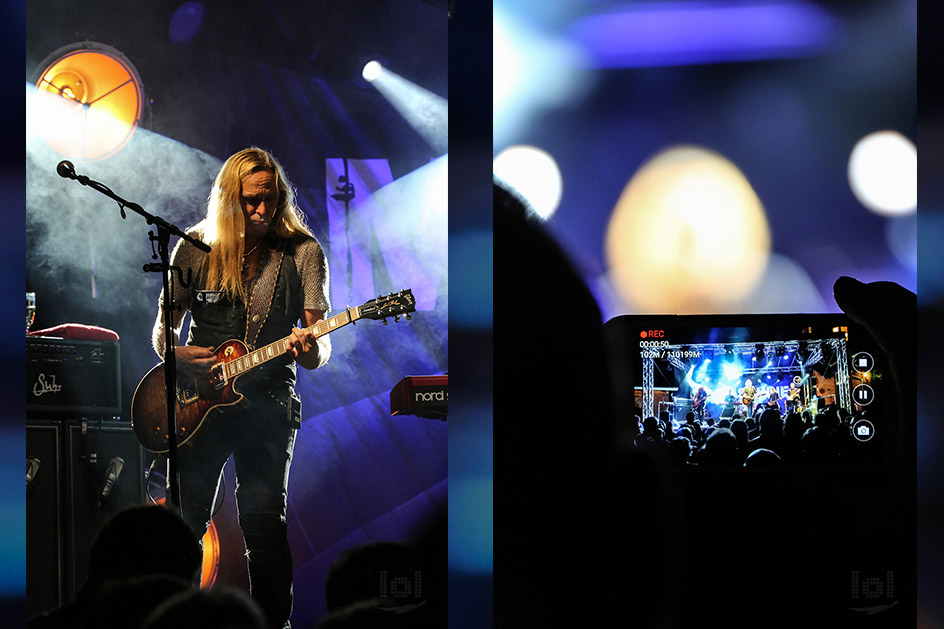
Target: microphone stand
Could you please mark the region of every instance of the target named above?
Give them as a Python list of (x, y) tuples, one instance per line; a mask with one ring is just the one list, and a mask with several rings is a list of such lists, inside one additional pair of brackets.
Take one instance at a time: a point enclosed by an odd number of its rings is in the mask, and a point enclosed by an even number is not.
[(167, 415), (168, 453), (168, 483), (170, 491), (170, 500), (179, 515), (180, 507), (179, 473), (177, 458), (176, 393), (176, 370), (173, 331), (172, 299), (170, 291), (170, 277), (172, 272), (176, 271), (181, 285), (188, 286), (191, 280), (190, 271), (185, 282), (181, 268), (170, 265), (169, 241), (171, 235), (176, 235), (186, 240), (202, 251), (211, 252), (209, 246), (161, 218), (148, 213), (139, 205), (121, 198), (104, 185), (83, 175), (77, 175), (72, 164), (66, 160), (58, 164), (57, 173), (64, 178), (72, 179), (101, 193), (117, 202), (123, 219), (127, 218), (125, 208), (130, 209), (145, 218), (147, 224), (157, 226), (157, 235), (152, 231), (148, 232), (149, 240), (158, 244), (158, 252), (151, 257), (156, 258), (160, 256), (160, 263), (145, 264), (143, 268), (144, 272), (161, 272), (163, 281), (163, 303), (165, 346), (164, 369)]

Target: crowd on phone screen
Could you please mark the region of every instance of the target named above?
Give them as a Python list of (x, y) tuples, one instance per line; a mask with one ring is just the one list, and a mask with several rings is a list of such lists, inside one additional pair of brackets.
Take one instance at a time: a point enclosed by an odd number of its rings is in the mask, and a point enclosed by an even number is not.
[(648, 452), (667, 458), (681, 466), (740, 467), (750, 468), (773, 467), (825, 467), (847, 465), (866, 465), (879, 463), (879, 440), (876, 435), (867, 441), (856, 438), (852, 432), (857, 420), (866, 416), (862, 411), (855, 414), (836, 406), (830, 406), (813, 415), (810, 411), (781, 413), (778, 409), (767, 409), (754, 417), (734, 416), (730, 418), (700, 420), (690, 411), (680, 422), (672, 420), (666, 411), (661, 417), (647, 416), (644, 420), (637, 406), (636, 433), (632, 438), (633, 445)]

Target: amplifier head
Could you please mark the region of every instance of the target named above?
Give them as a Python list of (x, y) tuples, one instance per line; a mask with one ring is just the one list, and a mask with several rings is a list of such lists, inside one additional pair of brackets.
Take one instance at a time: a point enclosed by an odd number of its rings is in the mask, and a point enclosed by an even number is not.
[(120, 354), (118, 341), (94, 341), (31, 336), (26, 338), (26, 414), (31, 417), (48, 417), (52, 414), (75, 415), (98, 418), (114, 417), (121, 414)]

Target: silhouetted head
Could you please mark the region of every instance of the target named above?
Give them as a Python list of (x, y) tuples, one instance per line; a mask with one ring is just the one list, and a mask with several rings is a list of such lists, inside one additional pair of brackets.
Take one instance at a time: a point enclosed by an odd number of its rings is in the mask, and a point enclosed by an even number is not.
[(202, 550), (193, 531), (176, 512), (161, 506), (137, 506), (120, 511), (103, 526), (91, 548), (88, 568), (89, 584), (92, 588), (107, 580), (118, 580), (154, 574), (165, 574), (178, 577), (189, 582), (194, 578), (202, 562)]
[(707, 465), (726, 466), (738, 466), (741, 462), (741, 458), (738, 452), (738, 446), (736, 437), (729, 429), (717, 427), (708, 438), (703, 448), (699, 462)]
[(805, 431), (801, 440), (801, 450), (804, 457), (807, 461), (814, 463), (823, 464), (831, 462), (832, 458), (832, 450), (828, 430), (820, 426), (813, 426)]
[(115, 581), (107, 581), (102, 584), (85, 612), (84, 626), (100, 629), (126, 629), (130, 627), (138, 627), (155, 608), (173, 596), (188, 591), (193, 587), (191, 582), (178, 577), (165, 574), (156, 574)]
[(682, 463), (687, 462), (691, 454), (692, 448), (691, 440), (686, 436), (677, 436), (670, 443), (670, 449), (672, 456), (677, 462)]
[(269, 629), (269, 625), (259, 604), (242, 591), (230, 588), (217, 587), (212, 590), (200, 590), (194, 589), (174, 596), (161, 603), (146, 619), (140, 629), (202, 629), (208, 627), (223, 629)]
[(761, 434), (768, 436), (780, 436), (782, 433), (782, 422), (779, 410), (773, 409), (767, 409), (760, 415), (760, 424)]
[(778, 467), (782, 466), (782, 460), (774, 451), (763, 448), (758, 448), (749, 454), (745, 459), (743, 466), (746, 468), (765, 468)]
[(799, 440), (802, 436), (803, 430), (803, 424), (801, 416), (798, 413), (792, 412), (787, 414), (784, 420), (783, 434), (785, 437), (792, 438)]
[(741, 419), (735, 419), (730, 422), (730, 429), (737, 439), (739, 444), (743, 445), (747, 443), (748, 439), (748, 428), (746, 422)]

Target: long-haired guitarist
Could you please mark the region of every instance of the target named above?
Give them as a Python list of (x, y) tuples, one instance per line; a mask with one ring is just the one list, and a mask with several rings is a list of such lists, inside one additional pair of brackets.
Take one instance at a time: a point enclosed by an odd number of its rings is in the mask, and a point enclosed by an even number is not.
[(742, 398), (742, 402), (746, 409), (746, 416), (748, 417), (752, 416), (754, 408), (754, 399), (756, 395), (756, 389), (750, 379), (746, 379), (745, 384), (740, 393)]
[[(328, 335), (312, 341), (297, 324), (307, 327), (322, 319), (329, 306), (328, 271), (324, 250), (308, 228), (284, 169), (269, 152), (251, 147), (229, 157), (219, 171), (209, 197), (206, 218), (190, 229), (213, 249), (206, 255), (181, 239), (174, 250), (171, 263), (194, 275), (190, 287), (173, 286), (174, 334), (179, 338), (186, 311), (191, 315), (187, 344), (175, 349), (179, 383), (206, 379), (208, 370), (219, 361), (213, 350), (230, 339), (242, 339), (251, 350), (290, 336), (284, 357), (275, 359), (238, 379), (235, 386), (250, 404), (218, 405), (209, 410), (198, 431), (178, 448), (181, 513), (200, 538), (205, 533), (224, 463), (234, 453), (237, 482), (236, 497), (240, 524), (247, 549), (251, 593), (267, 613), (272, 627), (287, 627), (292, 607), (292, 562), (286, 528), (287, 483), (300, 410), (294, 391), (297, 363), (310, 370), (325, 364), (330, 354)], [(164, 357), (163, 314), (159, 312), (153, 333), (154, 349)]]
[(800, 376), (795, 376), (790, 383), (786, 396), (786, 405), (788, 412), (797, 412), (800, 405), (800, 389), (798, 388), (802, 381)]

